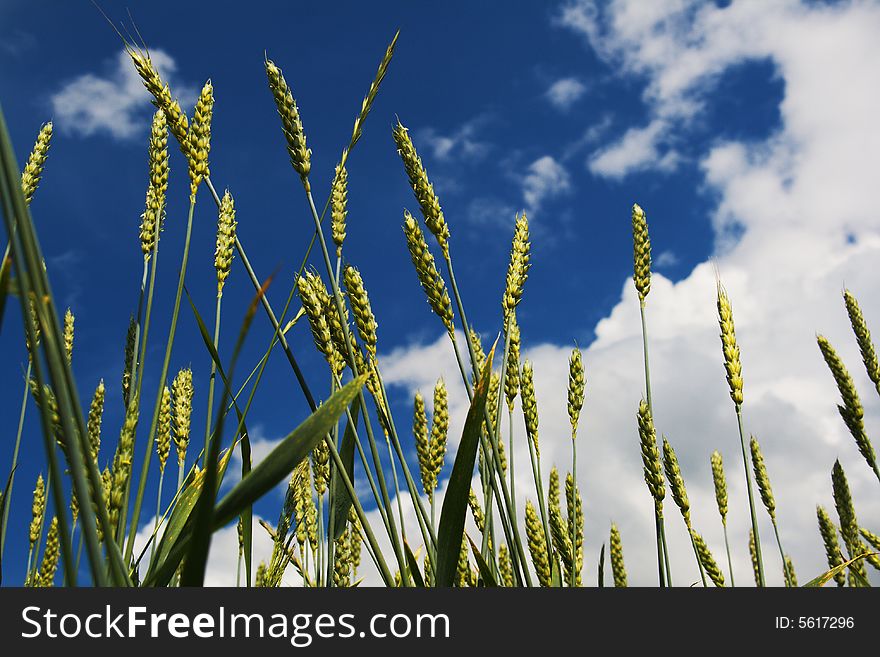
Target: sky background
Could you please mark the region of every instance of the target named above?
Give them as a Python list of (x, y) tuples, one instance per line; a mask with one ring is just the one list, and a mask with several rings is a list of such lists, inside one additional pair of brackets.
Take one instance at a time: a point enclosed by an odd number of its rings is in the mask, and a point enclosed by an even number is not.
[[(880, 6), (877, 2), (692, 1), (363, 3), (217, 2), (207, 13), (199, 5), (132, 1), (102, 3), (114, 21), (133, 19), (185, 109), (208, 77), (216, 90), (210, 161), (212, 181), (235, 195), (239, 235), (260, 278), (277, 273), (268, 297), (280, 310), (313, 230), (302, 188), (289, 163), (263, 67), (264, 54), (282, 67), (300, 108), (312, 158), (311, 182), (319, 207), (326, 198), (335, 165), (388, 41), (401, 29), (393, 62), (349, 164), (349, 214), (345, 258), (361, 270), (378, 320), (380, 360), (401, 427), (408, 426), (414, 391), (428, 396), (439, 375), (450, 385), (453, 451), (467, 406), (450, 345), (417, 284), (401, 230), (403, 209), (418, 210), (390, 134), (397, 117), (410, 129), (450, 225), (452, 257), (470, 320), (489, 346), (500, 329), (500, 305), (515, 213), (528, 212), (533, 264), (519, 313), (525, 356), (535, 364), (544, 466), (571, 463), (565, 396), (568, 354), (576, 343), (584, 349), (588, 392), (579, 435), (579, 473), (586, 514), (585, 581), (594, 584), (597, 556), (613, 519), (621, 530), (631, 584), (655, 584), (652, 505), (642, 477), (635, 413), (644, 390), (638, 303), (632, 284), (631, 206), (637, 201), (648, 214), (655, 271), (648, 314), (656, 424), (677, 449), (694, 509), (694, 522), (720, 560), (724, 547), (712, 490), (709, 454), (718, 448), (725, 457), (731, 499), (729, 524), (737, 583), (752, 583), (746, 541), (748, 520), (734, 410), (727, 394), (715, 313), (715, 270), (719, 271), (733, 304), (744, 369), (746, 430), (760, 438), (777, 501), (781, 537), (803, 583), (823, 570), (825, 556), (815, 522), (815, 504), (832, 508), (830, 470), (837, 457), (847, 471), (862, 524), (880, 530), (877, 484), (836, 413), (838, 394), (814, 341), (817, 331), (826, 334), (847, 362), (861, 392), (869, 434), (880, 424), (880, 405), (860, 363), (840, 294), (845, 284), (859, 297), (870, 325), (880, 326), (880, 283), (874, 274), (880, 243), (880, 220), (873, 197), (880, 165), (880, 92), (874, 82), (880, 66)], [(102, 377), (107, 387), (104, 437), (112, 443), (121, 423), (121, 359), (129, 315), (135, 311), (142, 264), (137, 233), (147, 180), (146, 145), (152, 106), (114, 32), (90, 3), (5, 0), (0, 5), (0, 97), (20, 163), (24, 161), (42, 122), (53, 120), (55, 132), (45, 174), (32, 206), (57, 303), (76, 313), (75, 373), (85, 400)], [(168, 218), (163, 236), (144, 395), (152, 404), (169, 322), (185, 222), (188, 182), (181, 153), (172, 147)], [(248, 419), (258, 457), (304, 419), (307, 409), (284, 356), (275, 353)], [(30, 491), (43, 463), (37, 416), (30, 405), (3, 572), (12, 583), (23, 577)], [(11, 305), (1, 333), (0, 464), (11, 455), (26, 363), (18, 308)], [(204, 317), (213, 317), (215, 207), (204, 189), (197, 204), (187, 286)], [(196, 389), (194, 428), (202, 427), (210, 364), (191, 314), (184, 304), (170, 371), (193, 365)], [(227, 357), (253, 290), (237, 260), (224, 294), (222, 353)], [(317, 396), (326, 396), (327, 372), (303, 323), (288, 338)], [(698, 578), (683, 526), (669, 499), (668, 521), (675, 580), (683, 585)], [(229, 584), (235, 564), (234, 527), (216, 535), (208, 582)], [(250, 371), (272, 335), (265, 317), (258, 313), (239, 371)], [(783, 582), (769, 522), (761, 512), (768, 582)], [(517, 463), (527, 460), (520, 412), (516, 412)], [(275, 519), (281, 492), (261, 502), (257, 513)], [(529, 477), (517, 488), (534, 499)], [(137, 455), (149, 424), (141, 421)]]

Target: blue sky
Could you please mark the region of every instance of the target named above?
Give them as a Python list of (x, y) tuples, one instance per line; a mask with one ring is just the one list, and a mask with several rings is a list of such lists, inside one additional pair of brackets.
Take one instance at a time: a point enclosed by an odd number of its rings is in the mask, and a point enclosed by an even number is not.
[[(779, 208), (777, 223), (767, 207), (847, 170), (859, 142), (877, 140), (876, 126), (855, 121), (857, 135), (835, 136), (853, 121), (834, 121), (808, 106), (830, 99), (814, 87), (829, 76), (859, 82), (858, 61), (878, 61), (859, 30), (879, 19), (873, 3), (822, 5), (785, 1), (761, 15), (746, 3), (583, 2), (342, 3), (340, 7), (285, 2), (219, 3), (206, 13), (198, 5), (164, 2), (105, 3), (111, 18), (125, 21), (127, 5), (150, 49), (164, 59), (174, 93), (188, 100), (208, 77), (216, 89), (211, 156), (212, 181), (235, 194), (240, 236), (260, 277), (278, 272), (269, 296), (280, 308), (312, 232), (302, 187), (289, 164), (262, 65), (264, 52), (282, 68), (299, 105), (313, 160), (311, 180), (319, 205), (326, 197), (332, 172), (383, 51), (397, 28), (401, 33), (394, 59), (349, 166), (349, 225), (344, 256), (361, 270), (378, 317), (380, 352), (387, 354), (393, 395), (403, 403), (448, 367), (450, 352), (437, 344), (442, 328), (423, 302), (401, 232), (402, 208), (417, 209), (390, 134), (396, 116), (410, 129), (451, 225), (453, 260), (471, 321), (490, 343), (499, 329), (500, 301), (515, 212), (525, 209), (531, 221), (533, 263), (519, 320), (537, 366), (546, 358), (546, 396), (560, 396), (550, 374), (576, 341), (587, 353), (588, 381), (611, 392), (588, 403), (586, 440), (608, 445), (607, 469), (584, 463), (583, 481), (596, 480), (588, 547), (599, 549), (609, 518), (650, 511), (637, 463), (632, 417), (642, 388), (632, 316), (630, 206), (636, 201), (646, 209), (654, 245), (657, 365), (668, 364), (668, 382), (658, 394), (658, 421), (685, 446), (700, 446), (681, 460), (706, 494), (709, 443), (727, 444), (732, 477), (736, 443), (703, 440), (730, 428), (714, 328), (712, 266), (718, 264), (753, 343), (753, 367), (756, 431), (784, 433), (777, 418), (821, 408), (822, 418), (803, 416), (827, 450), (797, 465), (821, 473), (815, 496), (791, 510), (791, 533), (812, 531), (802, 559), (813, 568), (822, 564), (810, 513), (828, 494), (829, 453), (854, 451), (834, 419), (833, 384), (810, 343), (825, 316), (847, 356), (853, 355), (837, 295), (843, 282), (860, 282), (865, 300), (877, 299), (880, 287), (859, 273), (875, 242), (877, 225), (862, 178), (852, 182), (857, 199), (830, 221), (824, 206), (854, 196), (850, 187)], [(78, 317), (74, 366), (84, 399), (103, 376), (109, 389), (104, 433), (111, 438), (119, 428), (122, 348), (129, 315), (135, 308), (142, 263), (136, 234), (146, 185), (146, 139), (152, 107), (123, 58), (119, 39), (89, 2), (9, 2), (0, 7), (0, 101), (22, 162), (42, 122), (53, 119), (56, 131), (42, 184), (32, 205), (56, 297)], [(174, 152), (146, 387), (154, 392), (180, 254), (188, 185), (183, 158)], [(307, 410), (283, 355), (274, 355), (250, 416), (252, 432), (270, 442), (295, 427)], [(214, 208), (204, 189), (199, 198), (187, 284), (206, 319), (213, 305)], [(20, 572), (28, 505), (22, 504), (42, 462), (35, 414), (30, 412), (10, 531), (8, 577)], [(2, 336), (4, 450), (11, 453), (25, 351), (17, 332), (18, 310), (10, 309)], [(191, 363), (196, 373), (197, 413), (203, 413), (208, 361), (191, 315), (183, 308), (171, 371)], [(236, 262), (225, 295), (223, 353), (227, 353), (253, 289)], [(774, 252), (790, 276), (815, 270), (810, 258), (825, 262), (821, 311), (807, 289), (791, 288), (768, 260)], [(316, 392), (326, 389), (326, 368), (299, 327), (290, 340)], [(770, 310), (800, 297), (804, 331), (774, 332)], [(258, 358), (271, 333), (259, 314), (242, 362), (242, 371)], [(811, 54), (797, 42), (806, 36), (825, 38), (831, 62), (809, 74)], [(626, 465), (630, 484), (616, 511), (608, 505), (615, 467)], [(637, 515), (619, 523), (637, 544), (652, 528)], [(548, 420), (548, 440), (559, 439), (559, 463), (567, 463), (565, 433)], [(856, 234), (856, 248), (824, 253), (844, 233)], [(797, 386), (805, 361), (818, 403)], [(875, 106), (871, 96), (840, 101), (843, 107)], [(819, 146), (838, 143), (840, 168)], [(798, 476), (778, 475), (792, 481), (791, 506), (799, 501)], [(784, 455), (788, 442), (782, 437), (764, 451)], [(861, 473), (857, 453), (848, 469)], [(261, 511), (273, 517), (276, 499)]]

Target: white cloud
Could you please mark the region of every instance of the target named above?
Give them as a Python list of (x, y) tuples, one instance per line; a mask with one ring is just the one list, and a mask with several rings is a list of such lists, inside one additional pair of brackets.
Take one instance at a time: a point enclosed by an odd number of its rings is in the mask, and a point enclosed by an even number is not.
[(653, 265), (658, 268), (663, 268), (673, 266), (679, 264), (679, 258), (672, 250), (664, 250), (653, 260)]
[[(106, 75), (86, 73), (68, 82), (51, 97), (55, 124), (64, 131), (86, 137), (103, 133), (119, 140), (132, 139), (144, 133), (147, 127), (152, 106), (149, 102), (150, 97), (133, 66), (127, 53), (123, 50), (118, 55)], [(177, 82), (174, 77), (177, 67), (174, 59), (162, 50), (155, 50), (150, 53), (153, 62), (163, 79), (169, 82), (172, 92), (185, 108), (194, 102), (197, 92), (191, 87)]]
[(565, 168), (551, 156), (545, 155), (530, 164), (522, 181), (523, 197), (527, 207), (532, 211), (537, 210), (544, 200), (558, 196), (571, 190), (570, 176)]
[(578, 79), (573, 77), (568, 77), (556, 81), (549, 87), (545, 94), (549, 102), (557, 108), (564, 111), (569, 109), (573, 104), (583, 96), (586, 91), (586, 85)]
[(487, 141), (481, 137), (480, 132), (489, 121), (489, 116), (481, 115), (466, 122), (448, 134), (443, 134), (434, 128), (427, 128), (420, 132), (419, 140), (425, 142), (436, 159), (443, 161), (459, 160), (476, 161), (482, 159), (489, 151), (491, 147)]
[(661, 143), (668, 129), (666, 121), (656, 120), (643, 128), (630, 128), (618, 141), (598, 149), (589, 156), (588, 167), (592, 173), (611, 178), (620, 178), (633, 172), (648, 169), (656, 169), (664, 171), (672, 170), (680, 159), (674, 150), (669, 149), (661, 153)]

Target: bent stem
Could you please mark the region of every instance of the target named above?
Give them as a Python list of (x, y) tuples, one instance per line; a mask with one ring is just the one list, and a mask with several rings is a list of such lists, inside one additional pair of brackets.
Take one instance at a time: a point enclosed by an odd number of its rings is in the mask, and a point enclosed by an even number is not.
[(787, 587), (792, 587), (793, 585), (790, 579), (788, 568), (786, 568), (786, 563), (785, 554), (781, 542), (778, 530), (777, 520), (773, 519), (772, 522), (776, 540), (782, 562), (784, 578)]

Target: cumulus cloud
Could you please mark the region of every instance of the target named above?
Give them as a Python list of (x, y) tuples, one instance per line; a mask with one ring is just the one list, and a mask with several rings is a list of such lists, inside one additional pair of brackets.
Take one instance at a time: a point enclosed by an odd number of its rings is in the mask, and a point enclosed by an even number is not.
[[(119, 140), (133, 139), (146, 131), (152, 106), (149, 102), (149, 96), (133, 66), (127, 53), (123, 50), (117, 56), (105, 74), (86, 73), (68, 82), (51, 97), (55, 125), (67, 133), (86, 137), (103, 133)], [(169, 82), (175, 95), (184, 107), (191, 105), (196, 97), (196, 89), (180, 83), (174, 77), (177, 67), (175, 60), (162, 50), (155, 50), (150, 53), (153, 62), (163, 79)]]
[(577, 101), (583, 96), (586, 91), (586, 85), (578, 79), (573, 77), (568, 77), (556, 81), (549, 87), (545, 94), (549, 102), (558, 109), (563, 111), (567, 110)]
[(522, 181), (523, 195), (527, 208), (533, 211), (537, 210), (545, 199), (554, 198), (571, 190), (570, 176), (564, 166), (551, 156), (545, 155), (530, 164)]
[(588, 168), (592, 173), (609, 178), (620, 178), (633, 172), (648, 169), (667, 171), (674, 169), (679, 159), (677, 153), (671, 149), (661, 152), (661, 143), (667, 132), (667, 125), (665, 121), (657, 120), (642, 128), (630, 128), (617, 141), (598, 149), (591, 154), (588, 161)]
[[(732, 300), (745, 377), (744, 429), (760, 438), (777, 503), (781, 538), (802, 582), (825, 570), (825, 557), (814, 516), (817, 503), (833, 511), (830, 472), (836, 458), (845, 466), (862, 525), (880, 527), (875, 480), (836, 412), (839, 395), (816, 346), (816, 331), (828, 336), (848, 365), (862, 396), (869, 434), (880, 425), (880, 402), (864, 372), (840, 296), (844, 283), (859, 297), (870, 325), (880, 327), (880, 284), (873, 273), (880, 253), (880, 217), (873, 198), (880, 161), (880, 88), (866, 83), (880, 66), (880, 6), (866, 2), (829, 6), (797, 2), (712, 4), (686, 0), (650, 3), (616, 0), (597, 8), (591, 1), (571, 2), (562, 14), (564, 24), (586, 37), (590, 48), (644, 85), (644, 97), (656, 104), (654, 134), (642, 135), (648, 153), (682, 134), (695, 110), (709, 102), (716, 79), (744, 60), (770, 58), (784, 83), (779, 130), (763, 141), (714, 143), (696, 157), (702, 182), (718, 201), (710, 219), (715, 233), (715, 254), (676, 283), (655, 272), (647, 307), (656, 426), (676, 448), (688, 487), (694, 523), (722, 565), (725, 545), (713, 495), (709, 456), (715, 448), (724, 455), (730, 496), (729, 530), (737, 585), (749, 585), (753, 578), (746, 544), (750, 524), (735, 414), (724, 376), (715, 305), (716, 271), (720, 275)], [(581, 419), (578, 465), (586, 516), (585, 568), (593, 569), (612, 520), (620, 526), (631, 584), (656, 585), (652, 504), (643, 480), (635, 414), (644, 385), (638, 300), (630, 280), (622, 281), (619, 301), (595, 328), (596, 340), (585, 349), (587, 400)], [(525, 333), (522, 354), (535, 364), (543, 466), (570, 464), (570, 443), (565, 398), (569, 345), (534, 344)], [(386, 384), (427, 391), (441, 372), (450, 388), (454, 426), (461, 427), (465, 403), (449, 343), (442, 340), (396, 350), (383, 359)], [(687, 585), (700, 580), (683, 524), (670, 499), (666, 515), (675, 584)], [(781, 563), (767, 515), (758, 509), (768, 583), (782, 585)], [(519, 409), (514, 418), (514, 459), (528, 462)], [(517, 468), (517, 497), (535, 497), (527, 468)], [(614, 166), (607, 157), (604, 171), (625, 175), (622, 155)], [(654, 243), (661, 261), (668, 245)]]

